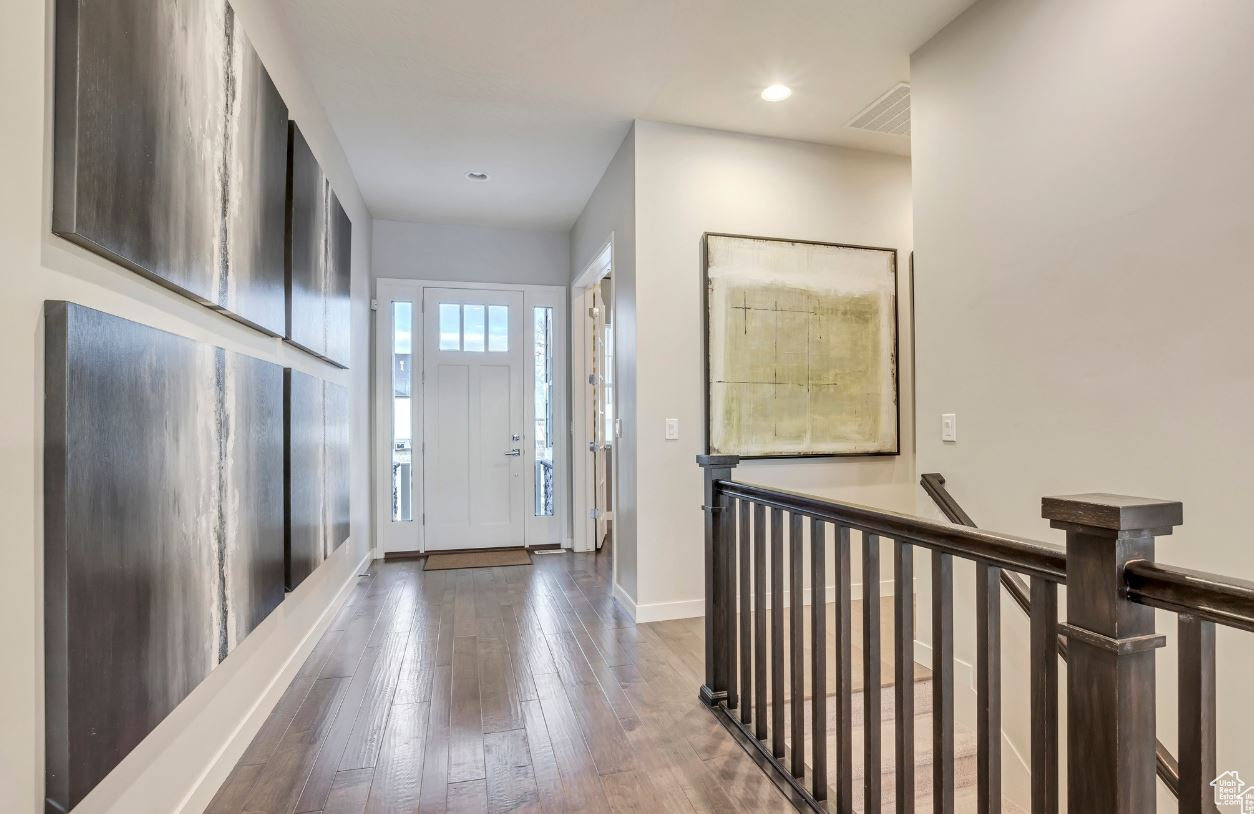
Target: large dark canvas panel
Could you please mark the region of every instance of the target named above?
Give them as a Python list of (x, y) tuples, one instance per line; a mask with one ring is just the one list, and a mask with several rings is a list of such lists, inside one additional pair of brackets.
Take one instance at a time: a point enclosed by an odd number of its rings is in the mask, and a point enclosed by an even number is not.
[(293, 590), (326, 560), (349, 536), (349, 406), (347, 389), (313, 376), (289, 369), (286, 373), (285, 397), (287, 496), (287, 588)]
[(283, 266), (287, 109), (226, 0), (185, 0), (153, 3), (146, 0), (65, 0), (57, 3), (57, 46), (53, 231), (179, 292), (276, 336), (284, 332), (284, 270)]
[(228, 655), (283, 599), (282, 368), (73, 304), (49, 303), (46, 309), (45, 577), (47, 729), (47, 793), (50, 801), (66, 809), (77, 803)]
[(347, 367), (350, 353), (351, 223), (299, 128), (292, 122), (289, 137), (287, 280), (288, 289), (287, 338), (294, 345), (342, 367)]

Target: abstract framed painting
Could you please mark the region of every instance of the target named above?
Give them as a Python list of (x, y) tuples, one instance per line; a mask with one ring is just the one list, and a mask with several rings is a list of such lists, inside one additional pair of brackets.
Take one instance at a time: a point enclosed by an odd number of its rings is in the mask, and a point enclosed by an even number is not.
[(175, 291), (273, 336), (284, 333), (284, 218), (288, 110), (227, 0), (184, 0), (177, 2), (60, 0), (56, 5), (53, 232)]
[(340, 367), (348, 367), (350, 352), (351, 246), (351, 222), (298, 126), (292, 121), (289, 130), (288, 163), (286, 270), (287, 304), (285, 337), (289, 343)]
[(46, 790), (49, 810), (67, 811), (77, 804), (280, 604), (284, 596), (282, 368), (274, 364), (175, 335), (71, 303), (50, 302), (45, 307), (44, 593), (45, 599)]
[(705, 333), (706, 451), (712, 454), (734, 454), (746, 458), (773, 458), (899, 455), (897, 295), (897, 254), (895, 249), (713, 233), (705, 234), (702, 243), (702, 274)]
[(286, 489), (285, 552), (286, 588), (293, 591), (328, 558), (349, 536), (349, 401), (347, 388), (299, 371), (286, 369), (284, 381), (284, 461)]

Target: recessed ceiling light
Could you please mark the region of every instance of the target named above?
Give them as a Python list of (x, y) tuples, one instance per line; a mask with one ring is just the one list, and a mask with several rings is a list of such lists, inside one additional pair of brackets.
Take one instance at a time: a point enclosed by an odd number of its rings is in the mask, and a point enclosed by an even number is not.
[(761, 93), (761, 99), (771, 102), (776, 102), (786, 100), (792, 95), (792, 91), (788, 86), (778, 84), (767, 87)]
[(476, 181), (487, 181), (489, 177), (486, 172), (472, 171), (466, 174), (466, 176), (469, 180)]

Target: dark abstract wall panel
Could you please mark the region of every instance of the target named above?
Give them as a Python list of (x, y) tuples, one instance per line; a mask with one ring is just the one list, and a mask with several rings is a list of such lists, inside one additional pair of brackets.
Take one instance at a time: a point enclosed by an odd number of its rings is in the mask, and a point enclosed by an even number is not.
[(292, 344), (342, 367), (347, 367), (350, 353), (351, 223), (298, 127), (292, 122), (289, 137), (287, 282), (288, 288), (287, 338)]
[(349, 537), (349, 402), (347, 389), (307, 374), (288, 369), (286, 373), (285, 402), (287, 497), (287, 588), (293, 590)]
[(287, 109), (226, 0), (183, 0), (179, 2), (62, 0), (57, 7), (53, 231), (192, 298), (276, 336), (284, 333), (284, 239)]
[(230, 653), (280, 602), (284, 596), (283, 507), (283, 371), (278, 366), (65, 302), (46, 304), (45, 459), (45, 569), (47, 788), (50, 811), (74, 806)]

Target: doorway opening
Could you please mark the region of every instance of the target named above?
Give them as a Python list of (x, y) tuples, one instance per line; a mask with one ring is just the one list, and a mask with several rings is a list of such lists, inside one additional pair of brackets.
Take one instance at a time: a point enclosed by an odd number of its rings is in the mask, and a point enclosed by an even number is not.
[(613, 551), (617, 486), (616, 445), (621, 433), (617, 407), (614, 279), (612, 240), (572, 285), (572, 324), (573, 376), (582, 384), (575, 392), (573, 433), (576, 441), (572, 471), (575, 479), (574, 550), (609, 554)]
[(401, 556), (440, 551), (568, 545), (568, 476), (565, 470), (565, 289), (552, 286), (513, 286), (388, 279), (377, 281), (375, 366), (378, 542), (381, 556)]

